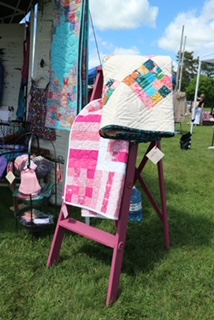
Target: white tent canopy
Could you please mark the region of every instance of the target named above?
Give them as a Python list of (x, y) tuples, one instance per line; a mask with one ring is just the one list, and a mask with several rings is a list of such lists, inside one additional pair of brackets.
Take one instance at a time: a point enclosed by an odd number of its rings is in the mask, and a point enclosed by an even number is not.
[(203, 62), (214, 63), (214, 42), (210, 42), (212, 43), (209, 43), (205, 45), (204, 46), (201, 50), (200, 53), (199, 57), (201, 62)]

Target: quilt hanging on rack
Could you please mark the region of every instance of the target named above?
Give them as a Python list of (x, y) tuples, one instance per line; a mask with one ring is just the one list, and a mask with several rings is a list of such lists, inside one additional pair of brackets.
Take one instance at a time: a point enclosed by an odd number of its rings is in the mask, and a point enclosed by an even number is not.
[(88, 0), (69, 0), (65, 1), (61, 0), (56, 2), (56, 5), (54, 13), (54, 18), (53, 33), (51, 51), (51, 76), (48, 94), (46, 122), (45, 123), (46, 127), (69, 131), (76, 116), (82, 108), (86, 105), (87, 99), (87, 77), (88, 35), (88, 14), (89, 16)]
[(64, 199), (65, 203), (82, 208), (82, 216), (87, 217), (97, 217), (117, 220), (119, 215), (121, 201), (125, 179), (126, 169), (128, 158), (129, 146), (129, 142), (125, 141), (109, 139), (104, 139), (99, 135), (99, 131), (102, 114), (102, 101), (99, 99), (90, 102), (79, 114), (75, 120), (70, 134), (69, 143), (69, 147), (64, 194)]

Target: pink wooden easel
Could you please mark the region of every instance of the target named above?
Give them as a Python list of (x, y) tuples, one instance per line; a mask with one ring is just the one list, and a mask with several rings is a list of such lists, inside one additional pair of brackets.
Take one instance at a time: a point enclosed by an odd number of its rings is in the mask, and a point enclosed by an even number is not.
[[(74, 219), (72, 216), (72, 207), (64, 203), (62, 205), (53, 240), (47, 264), (48, 268), (49, 267), (57, 263), (59, 256), (61, 247), (66, 230), (76, 233), (109, 247), (113, 249), (113, 253), (108, 291), (106, 302), (106, 307), (117, 301), (118, 296), (121, 272), (123, 260), (125, 244), (128, 225), (129, 213), (129, 209), (132, 193), (132, 188), (137, 179), (148, 197), (163, 224), (164, 229), (165, 243), (168, 250), (170, 246), (170, 235), (167, 209), (166, 202), (166, 193), (163, 170), (163, 163), (161, 159), (158, 164), (158, 170), (160, 191), (162, 206), (160, 207), (149, 189), (142, 176), (142, 172), (146, 164), (148, 159), (146, 156), (147, 152), (152, 149), (155, 145), (160, 148), (160, 142), (151, 142), (139, 166), (136, 169), (136, 164), (138, 149), (138, 145), (130, 144), (129, 156), (126, 176), (119, 219), (116, 224), (116, 233), (112, 234)], [(91, 96), (91, 100), (97, 99), (101, 96), (103, 81), (102, 69), (100, 69), (98, 73), (97, 79), (95, 84), (95, 88)]]

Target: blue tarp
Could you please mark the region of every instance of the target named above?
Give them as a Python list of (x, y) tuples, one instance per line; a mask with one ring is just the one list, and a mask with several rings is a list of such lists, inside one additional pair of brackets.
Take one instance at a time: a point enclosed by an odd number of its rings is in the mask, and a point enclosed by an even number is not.
[(93, 85), (95, 82), (97, 74), (97, 69), (101, 66), (98, 66), (93, 68), (89, 70), (88, 71), (88, 85)]

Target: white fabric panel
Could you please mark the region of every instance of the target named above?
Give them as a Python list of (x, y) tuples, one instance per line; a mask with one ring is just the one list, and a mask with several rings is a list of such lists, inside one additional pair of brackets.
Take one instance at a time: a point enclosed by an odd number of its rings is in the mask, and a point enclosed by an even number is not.
[(208, 44), (204, 45), (200, 52), (200, 59), (203, 63), (204, 62), (214, 63), (214, 42), (210, 42), (212, 43), (206, 43)]

